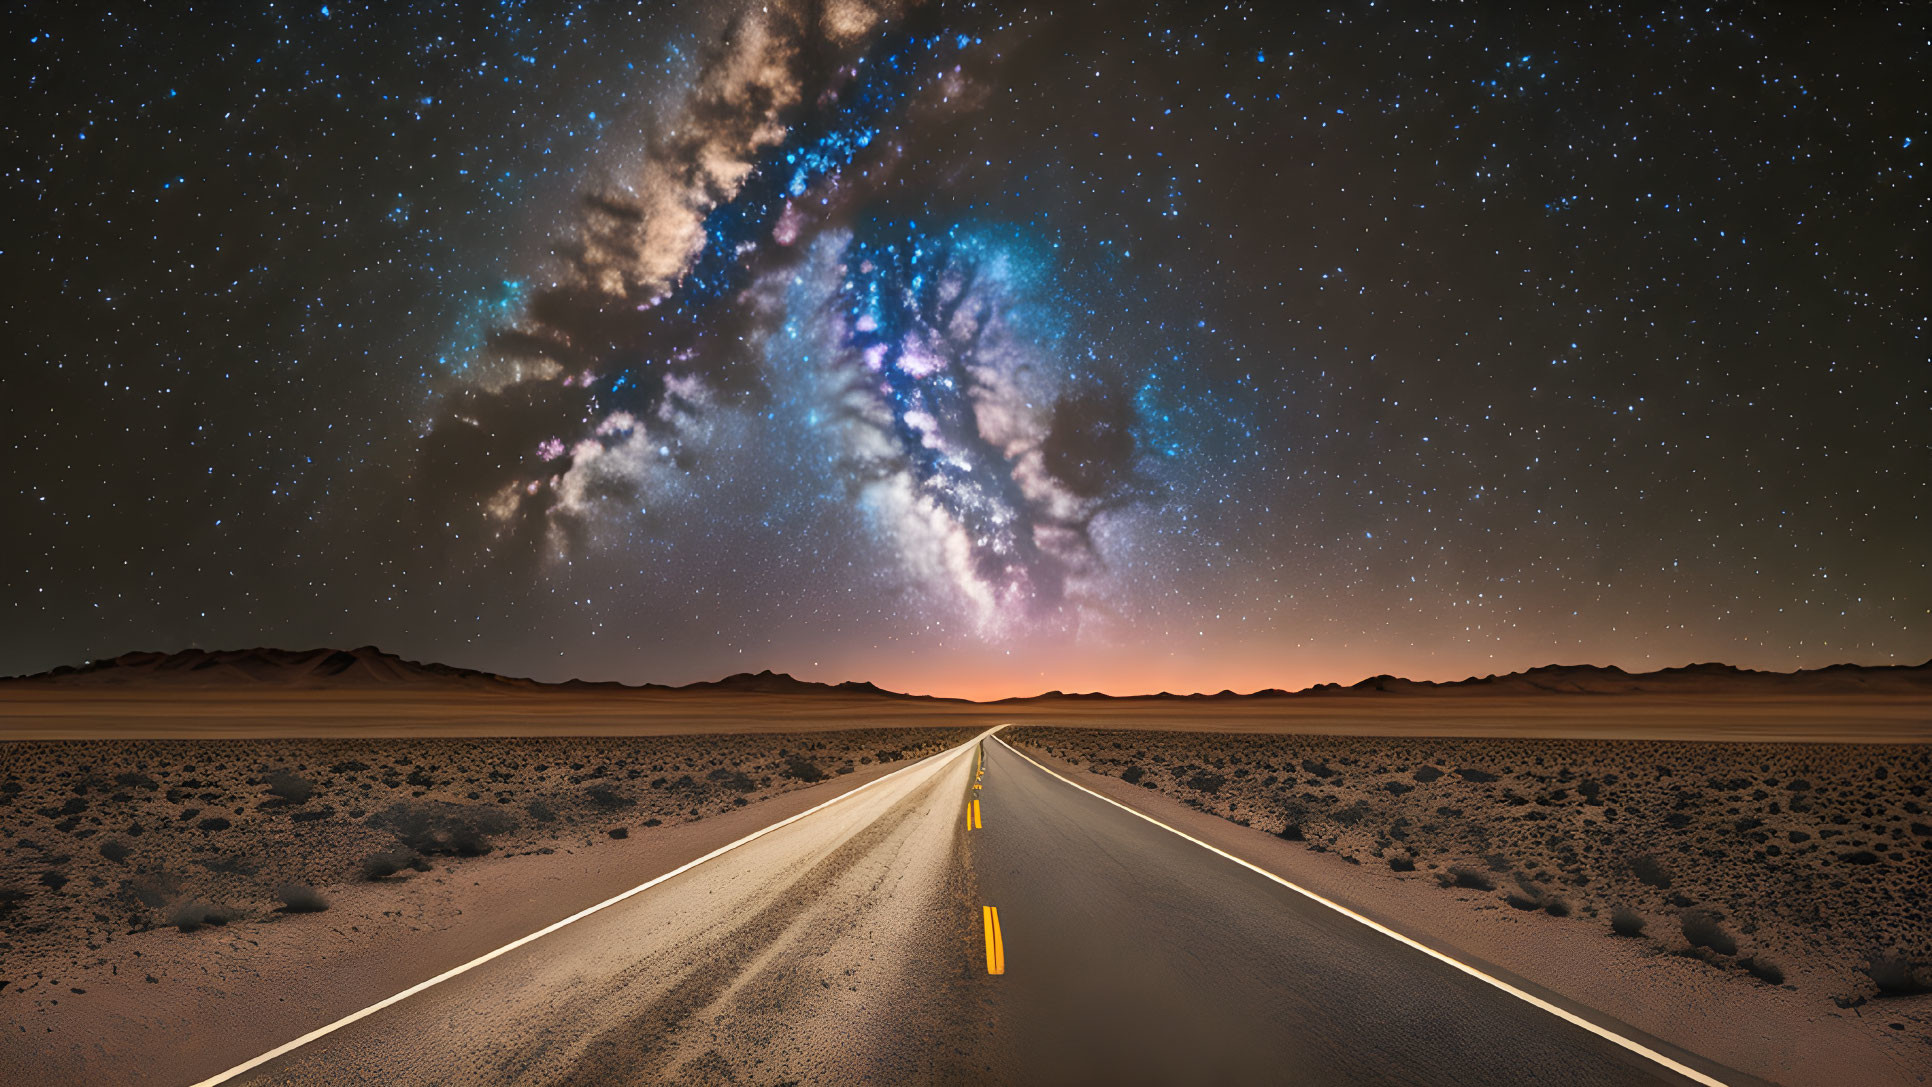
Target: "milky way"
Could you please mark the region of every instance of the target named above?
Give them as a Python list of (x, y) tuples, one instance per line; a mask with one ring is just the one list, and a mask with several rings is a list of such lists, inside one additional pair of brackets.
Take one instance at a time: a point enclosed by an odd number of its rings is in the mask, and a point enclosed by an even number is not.
[(939, 692), (1288, 686), (1386, 671), (1442, 679), (1566, 660), (1655, 667), (1711, 657), (1764, 668), (1932, 656), (1932, 397), (1926, 351), (1923, 4), (1798, 13), (1694, 6), (1568, 11), (1404, 3), (1332, 7), (864, 2), (484, 6), (427, 1), (175, 15), (50, 7), (24, 14), (8, 49), (11, 230), (1, 252), (14, 363), (0, 374), (7, 462), (3, 671), (25, 671), (141, 647), (364, 644), (511, 673), (679, 681), (761, 666)]
[(524, 455), (488, 465), (514, 469), (484, 503), (499, 532), (537, 534), (551, 564), (593, 547), (621, 546), (625, 521), (692, 498), (681, 477), (715, 455), (714, 443), (744, 441), (744, 426), (716, 427), (748, 402), (764, 408), (753, 430), (824, 428), (837, 452), (827, 467), (875, 533), (880, 563), (897, 568), (927, 608), (991, 639), (1040, 623), (1076, 632), (1080, 589), (1105, 569), (1092, 535), (1094, 520), (1135, 502), (1141, 425), (1123, 375), (1077, 356), (1080, 337), (1048, 242), (1025, 232), (942, 212), (900, 217), (882, 196), (901, 179), (907, 127), (971, 109), (989, 94), (973, 67), (986, 41), (929, 15), (851, 4), (762, 5), (731, 20), (697, 69), (689, 91), (648, 116), (636, 162), (587, 195), (563, 262), (505, 326), (456, 364), (466, 384), (436, 428), (469, 442), (475, 429), (523, 434)]

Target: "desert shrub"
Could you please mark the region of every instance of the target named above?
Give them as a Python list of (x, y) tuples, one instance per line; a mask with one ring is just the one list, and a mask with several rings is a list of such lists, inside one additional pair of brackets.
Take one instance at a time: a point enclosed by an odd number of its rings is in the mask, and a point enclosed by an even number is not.
[(1924, 964), (1914, 963), (1903, 954), (1895, 952), (1889, 955), (1881, 955), (1875, 952), (1868, 955), (1868, 965), (1863, 970), (1878, 989), (1880, 996), (1910, 995), (1932, 991), (1932, 970)]
[(719, 768), (708, 773), (706, 779), (725, 788), (741, 793), (750, 793), (757, 789), (756, 783), (742, 770)]
[(1475, 783), (1490, 783), (1499, 780), (1498, 775), (1475, 768), (1460, 768), (1455, 772), (1466, 780)]
[(1517, 892), (1510, 892), (1505, 895), (1505, 902), (1513, 908), (1523, 911), (1532, 912), (1540, 910), (1543, 905), (1542, 899)]
[[(608, 785), (598, 784), (586, 790), (586, 797), (598, 808), (604, 810), (616, 810), (634, 806), (636, 801), (617, 792)], [(680, 779), (679, 784), (688, 783), (696, 785), (687, 777)]]
[(1446, 873), (1438, 877), (1445, 887), (1449, 886), (1486, 891), (1495, 890), (1494, 882), (1488, 875), (1478, 870), (1461, 866), (1452, 866)]
[(1225, 776), (1207, 771), (1199, 771), (1192, 775), (1186, 783), (1188, 787), (1201, 792), (1211, 793), (1217, 793), (1226, 781)]
[(1760, 956), (1753, 956), (1740, 960), (1740, 965), (1753, 976), (1769, 984), (1782, 985), (1786, 977), (1780, 967)]
[(1144, 776), (1144, 770), (1139, 765), (1130, 765), (1122, 771), (1120, 777), (1123, 782), (1130, 784), (1138, 784)]
[(472, 826), (458, 826), (447, 830), (440, 842), (438, 851), (452, 855), (467, 857), (481, 856), (490, 852), (493, 846), (487, 835)]
[(550, 823), (556, 821), (557, 816), (553, 808), (542, 800), (532, 800), (526, 806), (526, 811), (534, 821), (542, 823)]
[(273, 796), (291, 804), (301, 804), (310, 799), (315, 790), (314, 784), (294, 774), (278, 770), (269, 774), (267, 778), (268, 791)]
[(124, 899), (130, 899), (146, 907), (158, 909), (177, 897), (181, 890), (178, 879), (166, 873), (156, 872), (141, 874), (122, 882), (120, 892)]
[(388, 828), (403, 845), (417, 854), (436, 855), (480, 856), (491, 850), (490, 836), (512, 830), (515, 821), (508, 813), (491, 806), (466, 806), (436, 802), (396, 804), (369, 820), (370, 824)]
[(183, 933), (193, 932), (205, 926), (220, 926), (235, 918), (236, 914), (198, 899), (192, 899), (177, 903), (168, 913), (166, 923), (175, 926)]
[(1372, 812), (1366, 803), (1358, 799), (1352, 805), (1333, 811), (1330, 816), (1335, 822), (1345, 826), (1353, 826), (1359, 823)]
[(1291, 821), (1284, 824), (1283, 828), (1277, 832), (1277, 837), (1289, 841), (1305, 841), (1303, 826), (1298, 822)]
[(1646, 854), (1633, 857), (1627, 862), (1631, 874), (1641, 882), (1660, 889), (1669, 889), (1672, 885), (1672, 876), (1655, 856)]
[(371, 881), (377, 881), (396, 874), (406, 867), (415, 867), (421, 859), (412, 853), (403, 851), (386, 851), (372, 854), (365, 858), (361, 865), (361, 871), (364, 878)]
[(829, 776), (815, 763), (795, 754), (788, 757), (786, 767), (783, 772), (784, 776), (809, 783), (824, 780)]
[(201, 830), (213, 832), (229, 829), (232, 825), (229, 819), (219, 816), (213, 816), (200, 821), (198, 825)]
[(1549, 896), (1544, 899), (1543, 910), (1552, 917), (1568, 917), (1572, 911), (1569, 905), (1562, 897)]
[(1388, 865), (1393, 871), (1402, 872), (1410, 872), (1415, 870), (1415, 863), (1412, 857), (1404, 854), (1393, 854), (1388, 857)]
[(628, 838), (628, 829), (624, 827), (618, 827), (610, 829), (607, 833), (611, 839), (623, 840)]
[(1624, 906), (1617, 906), (1612, 909), (1611, 924), (1612, 932), (1618, 936), (1633, 937), (1642, 936), (1646, 925), (1645, 917)]
[(282, 901), (284, 910), (293, 913), (321, 912), (327, 910), (330, 904), (319, 892), (307, 884), (290, 881), (282, 884), (277, 890), (277, 897)]
[(131, 854), (131, 850), (126, 844), (119, 841), (110, 839), (102, 842), (99, 848), (101, 855), (110, 861), (119, 864), (124, 863)]
[(1681, 917), (1681, 928), (1684, 936), (1693, 947), (1701, 947), (1726, 955), (1735, 955), (1737, 951), (1736, 938), (1723, 929), (1718, 915), (1711, 910), (1693, 909), (1685, 912)]
[(1413, 779), (1421, 783), (1430, 783), (1442, 777), (1444, 772), (1432, 765), (1424, 765), (1413, 771)]

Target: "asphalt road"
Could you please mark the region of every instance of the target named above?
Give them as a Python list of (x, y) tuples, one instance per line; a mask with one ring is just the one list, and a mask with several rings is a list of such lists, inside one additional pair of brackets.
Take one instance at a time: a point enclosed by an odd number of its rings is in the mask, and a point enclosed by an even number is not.
[(999, 911), (1006, 966), (995, 1010), (1020, 1077), (1048, 1083), (1463, 1084), (1609, 1085), (1689, 1082), (1649, 1061), (1046, 773), (998, 742), (987, 742), (980, 829), (972, 832), (970, 852), (981, 895)]
[[(995, 741), (933, 758), (668, 880), (227, 1080), (249, 1084), (688, 1083), (901, 1083), (1640, 1084), (1686, 1082), (1655, 1064), (1056, 778)], [(993, 950), (986, 906), (997, 908), (999, 945)]]

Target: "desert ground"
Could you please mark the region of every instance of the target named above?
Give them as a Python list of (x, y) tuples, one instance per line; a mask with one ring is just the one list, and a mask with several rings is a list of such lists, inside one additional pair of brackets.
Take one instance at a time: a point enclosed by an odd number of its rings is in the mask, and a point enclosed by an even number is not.
[(0, 684), (0, 717), (7, 739), (331, 739), (605, 737), (772, 733), (905, 726), (982, 728), (1004, 723), (1265, 734), (1714, 740), (1794, 742), (1932, 742), (1932, 693), (1843, 695), (1807, 693), (1710, 696), (1642, 693), (1607, 696), (1420, 694), (1355, 694), (1251, 700), (1041, 698), (989, 703), (816, 693), (743, 695), (672, 692), (273, 689), (83, 690)]
[(1387, 685), (1280, 697), (1099, 699), (1057, 695), (991, 704), (914, 698), (751, 675), (708, 689), (523, 688), (497, 678), (303, 685), (277, 662), (268, 683), (15, 682), (0, 691), (0, 1027), (0, 1073), (53, 1068), (49, 1082), (173, 1082), (151, 1069), (286, 1040), (288, 1022), (326, 1022), (987, 728), (1070, 778), (1427, 938), (1770, 1082), (1932, 1082), (1932, 702), (1917, 671), (1880, 689), (1763, 689), (1701, 691), (1662, 684), (1618, 693)]

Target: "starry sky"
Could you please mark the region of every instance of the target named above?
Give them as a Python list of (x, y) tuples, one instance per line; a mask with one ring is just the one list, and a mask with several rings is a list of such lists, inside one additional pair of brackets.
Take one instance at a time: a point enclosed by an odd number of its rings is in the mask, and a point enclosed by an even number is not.
[(1928, 366), (1925, 5), (1616, 7), (1377, 2), (1324, 6), (848, 0), (585, 5), (424, 2), (152, 6), (27, 4), (7, 21), (4, 240), (0, 672), (21, 673), (137, 649), (378, 644), (409, 656), (524, 675), (679, 682), (762, 668), (952, 695), (1289, 687), (1385, 672), (1440, 680), (1564, 661), (1655, 667), (1712, 659), (1765, 668), (1932, 658), (1932, 366)]

